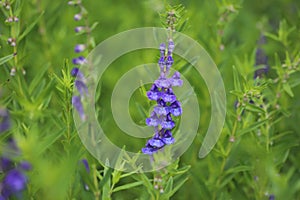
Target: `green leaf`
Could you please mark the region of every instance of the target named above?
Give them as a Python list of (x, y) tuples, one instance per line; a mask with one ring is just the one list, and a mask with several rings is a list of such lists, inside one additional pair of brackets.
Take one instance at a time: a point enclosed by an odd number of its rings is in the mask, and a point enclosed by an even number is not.
[(46, 66), (41, 68), (35, 75), (33, 79), (30, 84), (29, 89), (28, 88), (30, 95), (34, 89), (35, 88), (39, 85), (45, 73), (47, 72), (49, 65)]
[(173, 177), (170, 177), (168, 180), (164, 189), (166, 191), (164, 191), (167, 196), (170, 197), (171, 195), (170, 194), (172, 193), (173, 183)]
[(264, 124), (269, 120), (267, 119), (253, 123), (249, 126), (248, 127), (241, 130), (237, 132), (239, 134), (237, 135), (242, 135), (255, 130)]
[(125, 190), (135, 187), (142, 185), (144, 183), (141, 181), (137, 181), (139, 182), (135, 182), (127, 184), (117, 187), (114, 189), (113, 188), (113, 192), (117, 192), (123, 190)]
[[(176, 181), (176, 185), (175, 183), (173, 188), (172, 191), (169, 196), (171, 197), (172, 196), (177, 192), (188, 179), (188, 178), (184, 176), (182, 177), (180, 178), (182, 179), (177, 179)], [(175, 182), (175, 178), (174, 176), (174, 180)]]
[(289, 84), (288, 83), (284, 83), (283, 86), (284, 91), (291, 97), (294, 97), (294, 95)]
[(251, 112), (260, 113), (265, 113), (265, 112), (261, 107), (251, 104), (247, 104), (245, 109), (251, 111)]
[(101, 181), (100, 182), (99, 187), (100, 191), (102, 188), (102, 199), (105, 200), (110, 200), (111, 198), (110, 199), (111, 183), (111, 176), (113, 169), (111, 168), (105, 167), (104, 170), (104, 175)]
[(99, 185), (99, 189), (103, 188), (104, 185), (109, 181), (110, 181), (110, 177), (112, 173), (113, 169), (111, 168), (106, 168), (104, 171), (104, 175), (102, 180), (101, 181)]
[(18, 42), (19, 42), (31, 31), (38, 22), (43, 15), (44, 13), (43, 11), (32, 23), (28, 26), (27, 27), (23, 32), (18, 38)]
[(235, 66), (233, 66), (233, 75), (234, 85), (234, 89), (237, 91), (241, 91), (241, 85), (239, 75), (239, 73)]
[(60, 138), (62, 134), (65, 130), (65, 128), (64, 128), (59, 131), (51, 134), (49, 134), (45, 137), (39, 142), (39, 154), (41, 154), (46, 150)]
[(14, 57), (14, 54), (9, 54), (11, 55), (8, 55), (4, 57), (0, 58), (0, 65), (2, 65), (10, 60)]
[(226, 174), (237, 173), (241, 172), (248, 171), (252, 170), (252, 168), (253, 167), (249, 166), (243, 165), (245, 166), (239, 166), (230, 168), (224, 173)]

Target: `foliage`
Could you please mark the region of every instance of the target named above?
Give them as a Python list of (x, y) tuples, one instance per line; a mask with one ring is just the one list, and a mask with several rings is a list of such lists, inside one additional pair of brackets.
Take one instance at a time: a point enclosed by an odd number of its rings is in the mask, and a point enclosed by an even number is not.
[[(1, 156), (5, 153), (6, 143), (13, 137), (22, 153), (13, 159), (16, 164), (25, 160), (31, 164), (32, 169), (24, 172), (28, 180), (26, 188), (21, 195), (16, 195), (12, 198), (27, 199), (273, 199), (300, 199), (299, 144), (300, 132), (297, 124), (300, 119), (300, 33), (300, 2), (295, 0), (253, 1), (244, 0), (184, 1), (172, 1), (173, 7), (162, 1), (155, 0), (135, 1), (82, 1), (84, 20), (90, 27), (88, 34), (74, 33), (74, 29), (79, 23), (73, 19), (79, 8), (64, 1), (42, 1), (2, 0), (0, 4), (0, 110), (8, 109), (11, 123), (10, 129), (0, 133), (0, 146)], [(187, 78), (197, 94), (201, 116), (198, 134), (189, 149), (174, 163), (164, 169), (151, 173), (123, 172), (106, 167), (103, 163), (99, 163), (82, 145), (73, 121), (72, 96), (75, 78), (70, 74), (73, 65), (70, 61), (78, 55), (74, 52), (74, 45), (87, 41), (88, 49), (82, 53), (85, 57), (93, 47), (110, 36), (132, 28), (164, 25), (165, 14), (166, 9), (176, 9), (180, 21), (176, 22), (177, 29), (198, 41), (207, 51), (213, 59), (222, 75), (227, 93), (227, 112), (226, 121), (220, 138), (211, 153), (203, 159), (198, 159), (198, 152), (210, 120), (210, 97), (204, 81), (191, 65), (178, 57), (174, 56), (174, 68)], [(122, 149), (125, 145), (127, 150), (139, 152), (147, 140), (133, 138), (126, 135), (114, 123), (109, 104), (114, 85), (130, 67), (158, 61), (158, 52), (153, 50), (144, 50), (129, 53), (119, 58), (105, 71), (98, 88), (97, 103), (98, 119), (110, 139)], [(129, 109), (133, 119), (139, 124), (143, 124), (151, 106), (146, 97), (145, 91), (150, 89), (150, 85), (144, 85), (134, 93), (129, 105)], [(264, 52), (268, 58), (266, 63), (258, 63), (258, 49)], [(5, 177), (4, 170), (0, 166), (0, 181)], [(262, 69), (266, 70), (258, 77), (254, 74)], [(265, 42), (260, 43), (260, 37), (265, 37)], [(0, 111), (0, 124), (4, 118)], [(5, 20), (15, 17), (12, 22)]]

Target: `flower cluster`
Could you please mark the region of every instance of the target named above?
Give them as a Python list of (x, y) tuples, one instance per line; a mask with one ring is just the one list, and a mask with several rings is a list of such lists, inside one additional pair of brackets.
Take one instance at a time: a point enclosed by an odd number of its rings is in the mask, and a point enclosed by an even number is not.
[(160, 77), (155, 81), (150, 90), (147, 94), (149, 100), (155, 100), (157, 103), (152, 112), (150, 117), (146, 119), (146, 124), (149, 126), (153, 126), (155, 130), (154, 136), (147, 142), (146, 147), (141, 150), (145, 154), (152, 154), (157, 151), (161, 149), (166, 145), (173, 144), (175, 141), (172, 135), (171, 130), (175, 127), (175, 123), (172, 118), (172, 116), (180, 116), (182, 113), (182, 109), (181, 105), (173, 91), (171, 87), (178, 86), (182, 86), (183, 82), (180, 78), (180, 73), (176, 72), (169, 78), (170, 69), (174, 62), (172, 55), (175, 46), (173, 41), (169, 39), (168, 48), (166, 52), (166, 45), (161, 43), (160, 48), (160, 58), (158, 62), (160, 69)]
[[(17, 146), (15, 141), (13, 138), (9, 137), (8, 141), (4, 146), (2, 150), (2, 154), (0, 156), (0, 173), (3, 173), (2, 177), (0, 184), (0, 199), (8, 199), (14, 196), (20, 197), (22, 194), (22, 192), (26, 187), (28, 180), (25, 172), (31, 169), (31, 164), (26, 161), (18, 162), (13, 161), (21, 154), (20, 150)], [(0, 115), (2, 118), (0, 125), (0, 133), (1, 133), (9, 129), (10, 125), (8, 112), (5, 110), (0, 110)]]

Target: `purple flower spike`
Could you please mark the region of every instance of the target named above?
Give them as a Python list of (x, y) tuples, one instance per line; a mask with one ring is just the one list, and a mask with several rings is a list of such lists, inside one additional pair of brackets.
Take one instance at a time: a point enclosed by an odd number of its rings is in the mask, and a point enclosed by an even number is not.
[(72, 104), (75, 108), (79, 114), (80, 117), (83, 122), (86, 118), (83, 107), (80, 96), (73, 96), (72, 99)]
[(75, 53), (79, 53), (85, 50), (86, 49), (86, 45), (84, 44), (77, 44), (74, 49)]
[(182, 113), (182, 109), (179, 101), (176, 100), (177, 98), (172, 89), (173, 86), (180, 86), (184, 83), (180, 78), (179, 72), (175, 72), (172, 77), (168, 77), (170, 68), (174, 62), (172, 55), (175, 45), (171, 39), (168, 44), (168, 53), (169, 54), (165, 55), (166, 49), (165, 43), (160, 45), (160, 58), (158, 62), (160, 69), (160, 77), (156, 80), (154, 82), (151, 89), (147, 92), (147, 96), (149, 100), (154, 100), (158, 103), (154, 107), (150, 117), (146, 119), (146, 125), (155, 127), (155, 134), (152, 138), (147, 141), (146, 146), (141, 150), (145, 154), (151, 155), (156, 152), (162, 149), (167, 145), (173, 144), (175, 141), (171, 131), (175, 127), (175, 123), (171, 116), (180, 116)]
[(10, 127), (10, 120), (8, 111), (4, 109), (0, 109), (0, 133), (5, 131), (9, 129)]

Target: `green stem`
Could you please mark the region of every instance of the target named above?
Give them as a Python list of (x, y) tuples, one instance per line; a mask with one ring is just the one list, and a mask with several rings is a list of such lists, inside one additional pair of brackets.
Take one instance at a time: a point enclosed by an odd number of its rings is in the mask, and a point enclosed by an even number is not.
[[(13, 53), (15, 54), (14, 59), (14, 67), (17, 67), (18, 69), (18, 63), (17, 48), (18, 43), (17, 42), (17, 37), (18, 37), (16, 33), (15, 27), (15, 23), (20, 23), (18, 22), (12, 22), (13, 24), (11, 25), (10, 32), (11, 37), (16, 40), (15, 45), (13, 48)], [(12, 5), (9, 10), (9, 14), (12, 18), (14, 16), (12, 8)]]
[(98, 185), (97, 174), (97, 169), (95, 164), (92, 165), (93, 173), (93, 181), (95, 189), (94, 194), (95, 200), (99, 200), (100, 196), (99, 183)]

